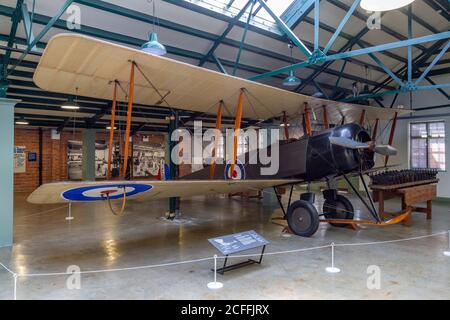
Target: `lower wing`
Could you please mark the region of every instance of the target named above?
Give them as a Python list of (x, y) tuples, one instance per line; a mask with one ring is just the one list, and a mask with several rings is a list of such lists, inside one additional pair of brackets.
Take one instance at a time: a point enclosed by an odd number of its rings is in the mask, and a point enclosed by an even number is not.
[(45, 184), (41, 186), (28, 196), (27, 202), (38, 204), (53, 204), (71, 202), (86, 202), (101, 201), (109, 199), (114, 200), (121, 200), (126, 195), (127, 199), (138, 199), (151, 200), (175, 197), (187, 197), (199, 195), (206, 195), (252, 191), (256, 191), (271, 187), (300, 183), (302, 181), (296, 180), (190, 180), (177, 180), (175, 181), (129, 181), (85, 182), (62, 182)]

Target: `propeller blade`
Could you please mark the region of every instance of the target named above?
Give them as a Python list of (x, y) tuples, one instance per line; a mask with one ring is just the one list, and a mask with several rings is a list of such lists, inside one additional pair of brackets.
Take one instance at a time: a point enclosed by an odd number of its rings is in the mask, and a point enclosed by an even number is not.
[(365, 143), (356, 141), (352, 139), (341, 137), (329, 137), (330, 143), (332, 144), (351, 149), (373, 149), (373, 151), (379, 154), (386, 156), (393, 156), (397, 155), (397, 149), (389, 145), (375, 145), (374, 147), (372, 143)]
[(332, 144), (351, 149), (366, 149), (370, 147), (369, 144), (356, 141), (352, 139), (341, 137), (329, 137), (330, 143)]
[(393, 156), (397, 155), (397, 149), (389, 145), (376, 145), (374, 148), (374, 152), (386, 156)]

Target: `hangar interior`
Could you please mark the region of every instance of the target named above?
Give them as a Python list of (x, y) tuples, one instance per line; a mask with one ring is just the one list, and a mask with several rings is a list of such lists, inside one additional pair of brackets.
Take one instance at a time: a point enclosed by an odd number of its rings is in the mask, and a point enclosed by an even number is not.
[[(424, 299), (450, 299), (449, 274), (450, 228), (450, 148), (446, 148), (450, 135), (450, 6), (448, 0), (426, 0), (404, 1), (404, 6), (381, 12), (367, 11), (358, 0), (67, 0), (2, 0), (0, 7), (0, 125), (2, 136), (0, 143), (0, 299)], [(375, 166), (393, 165), (388, 168), (399, 176), (403, 170), (437, 175), (428, 185), (434, 188), (428, 204), (433, 213), (413, 212), (408, 221), (382, 227), (366, 224), (343, 228), (322, 222), (312, 237), (299, 237), (272, 219), (306, 191), (315, 191), (317, 210), (321, 211), (326, 200), (322, 194), (324, 182), (274, 189), (155, 200), (151, 202), (141, 199), (127, 202), (124, 214), (119, 216), (104, 201), (94, 203), (32, 204), (26, 198), (37, 188), (48, 183), (94, 181), (101, 183), (122, 176), (120, 161), (130, 161), (126, 178), (150, 182), (163, 180), (167, 169), (170, 179), (180, 179), (203, 169), (203, 164), (173, 164), (170, 157), (173, 146), (169, 138), (174, 131), (184, 128), (194, 131), (194, 121), (201, 121), (205, 128), (217, 128), (217, 112), (191, 110), (175, 104), (176, 113), (164, 104), (166, 96), (156, 103), (134, 103), (131, 116), (127, 102), (80, 94), (76, 86), (70, 94), (39, 88), (33, 77), (51, 39), (62, 34), (83, 35), (138, 50), (157, 45), (165, 51), (164, 57), (314, 98), (378, 108), (380, 114), (397, 111), (392, 119), (380, 121), (361, 117), (362, 128), (378, 131), (375, 141), (395, 147), (396, 155), (375, 154)], [(254, 230), (268, 241), (263, 262), (217, 275), (224, 288), (212, 290), (206, 286), (214, 277), (212, 256), (220, 255), (207, 239)], [(277, 116), (269, 120), (243, 116), (238, 125), (244, 128), (269, 128), (278, 130), (281, 140), (293, 140), (320, 134), (323, 127), (322, 119), (305, 109), (303, 114)], [(355, 218), (367, 219), (366, 197), (359, 197), (369, 179), (356, 176), (350, 179), (357, 187), (356, 193), (345, 181), (338, 181), (336, 189), (353, 203)], [(236, 128), (235, 106), (229, 106), (222, 118), (222, 130)], [(245, 154), (254, 147), (244, 137), (233, 144), (239, 154)], [(81, 271), (81, 286), (73, 290), (68, 283), (68, 277)], [(399, 211), (401, 202), (388, 196), (385, 205), (386, 210)], [(228, 153), (222, 140), (216, 147), (215, 156), (224, 158)], [(179, 74), (179, 80), (165, 85), (175, 89), (187, 81), (185, 75)], [(369, 278), (376, 271), (380, 272), (379, 286), (371, 287)], [(128, 97), (127, 82), (116, 88)], [(332, 265), (341, 271), (334, 274), (324, 270)], [(283, 111), (279, 105), (270, 105), (277, 115)], [(159, 74), (149, 74), (153, 82), (158, 85)], [(379, 203), (383, 190), (373, 189)], [(260, 135), (257, 144), (267, 144), (267, 139)], [(62, 59), (51, 63), (62, 65), (71, 63)], [(252, 103), (244, 99), (244, 108), (252, 109)], [(249, 257), (230, 257), (230, 261), (241, 261)], [(113, 147), (109, 139), (113, 130), (116, 136)], [(127, 156), (120, 155), (126, 143)], [(257, 257), (259, 248), (249, 252)], [(124, 139), (129, 128), (131, 139)], [(192, 157), (191, 150), (182, 156)]]

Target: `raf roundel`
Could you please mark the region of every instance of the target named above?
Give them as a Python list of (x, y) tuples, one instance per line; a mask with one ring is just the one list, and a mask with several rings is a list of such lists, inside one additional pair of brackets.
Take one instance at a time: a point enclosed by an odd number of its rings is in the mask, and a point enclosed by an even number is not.
[(231, 172), (231, 161), (229, 161), (225, 167), (225, 169), (224, 176), (226, 180), (245, 180), (246, 178), (245, 168), (242, 162), (238, 160), (237, 161), (234, 167), (234, 172)]
[(110, 200), (122, 199), (125, 193), (126, 197), (130, 197), (135, 195), (149, 191), (153, 186), (146, 184), (106, 184), (104, 185), (87, 186), (76, 188), (71, 189), (64, 191), (61, 195), (63, 199), (70, 201), (86, 202), (93, 201), (105, 200), (107, 199), (106, 195), (108, 195)]

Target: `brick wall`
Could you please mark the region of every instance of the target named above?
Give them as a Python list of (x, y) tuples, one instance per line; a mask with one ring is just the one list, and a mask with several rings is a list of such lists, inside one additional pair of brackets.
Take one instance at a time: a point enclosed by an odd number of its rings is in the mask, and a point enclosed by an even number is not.
[[(62, 132), (59, 140), (51, 140), (51, 129), (43, 129), (43, 155), (42, 160), (43, 164), (42, 177), (44, 183), (63, 181), (68, 179), (67, 150), (69, 140), (77, 140), (81, 141), (82, 137), (81, 132)], [(14, 143), (15, 146), (26, 146), (26, 153), (33, 152), (37, 153), (37, 158), (35, 162), (26, 161), (26, 173), (14, 173), (14, 186), (15, 192), (31, 192), (39, 186), (39, 133), (38, 129), (29, 129), (15, 128)], [(160, 143), (164, 143), (166, 136), (159, 134), (149, 135), (149, 142)], [(100, 140), (109, 141), (109, 132), (98, 132), (95, 140)], [(135, 143), (143, 141), (144, 135), (137, 135), (134, 139)]]

